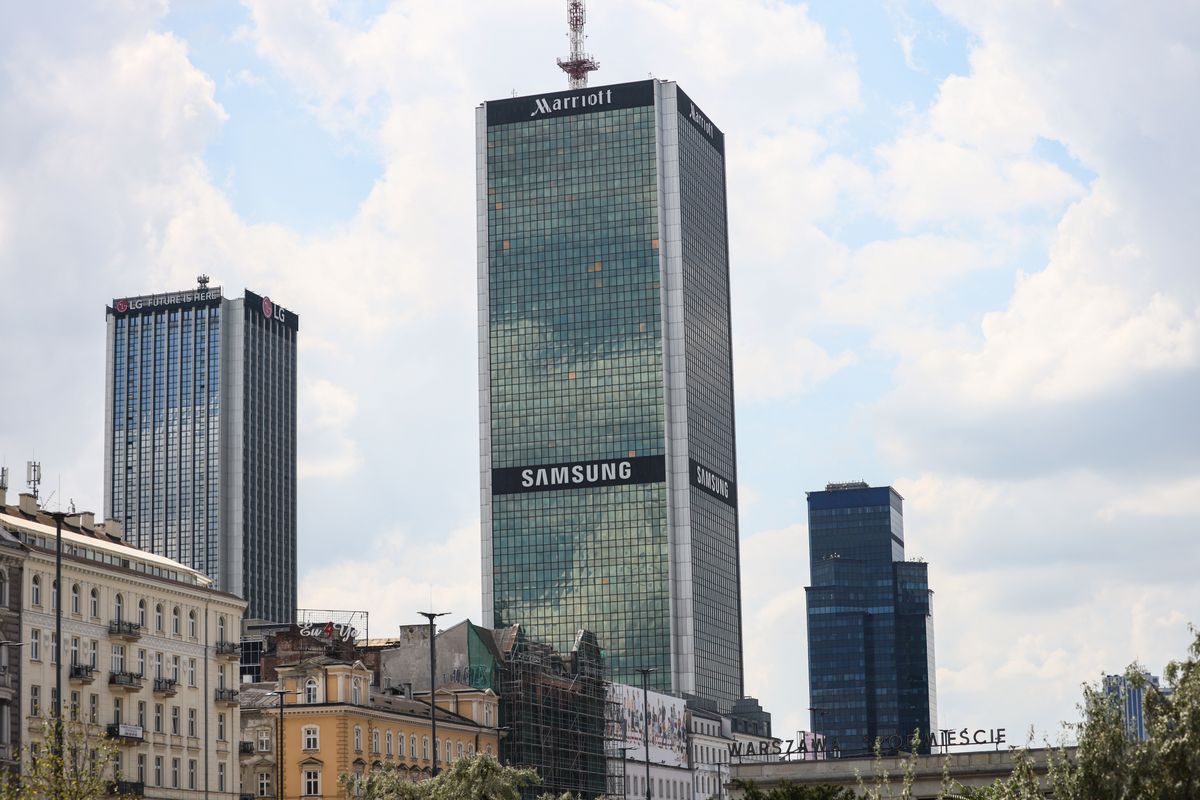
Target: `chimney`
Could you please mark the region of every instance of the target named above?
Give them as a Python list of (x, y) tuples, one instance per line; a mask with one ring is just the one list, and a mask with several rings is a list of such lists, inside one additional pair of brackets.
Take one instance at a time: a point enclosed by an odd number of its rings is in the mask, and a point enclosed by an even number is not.
[(90, 532), (94, 531), (95, 527), (94, 516), (94, 512), (80, 512), (66, 517), (65, 520), (68, 524), (78, 529)]
[(413, 688), (411, 682), (406, 682), (402, 684), (404, 697), (407, 699), (412, 700), (413, 698)]
[(111, 518), (107, 518), (103, 524), (99, 526), (94, 526), (106, 535), (115, 539), (119, 540), (123, 539), (123, 531), (121, 522)]
[(20, 510), (23, 514), (34, 515), (39, 511), (36, 497), (30, 493), (19, 493), (19, 506)]

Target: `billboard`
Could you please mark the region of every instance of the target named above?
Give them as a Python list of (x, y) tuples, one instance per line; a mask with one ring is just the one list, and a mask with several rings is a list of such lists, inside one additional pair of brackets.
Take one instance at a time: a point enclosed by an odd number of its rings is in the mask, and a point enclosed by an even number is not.
[[(651, 763), (682, 767), (687, 765), (687, 736), (684, 700), (655, 692), (648, 692), (650, 737), (649, 758)], [(610, 753), (629, 747), (625, 757), (641, 761), (645, 758), (645, 742), (642, 734), (647, 724), (643, 708), (643, 689), (623, 684), (610, 684), (607, 689), (608, 713), (606, 737), (606, 748)]]

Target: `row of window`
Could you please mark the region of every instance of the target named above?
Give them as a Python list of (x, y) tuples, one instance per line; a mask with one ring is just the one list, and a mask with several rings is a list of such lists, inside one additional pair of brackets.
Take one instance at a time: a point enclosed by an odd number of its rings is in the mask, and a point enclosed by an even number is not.
[[(33, 575), (30, 584), (30, 605), (38, 609), (43, 606), (41, 575)], [(82, 617), (81, 588), (77, 583), (71, 586), (69, 596), (69, 613)], [(100, 619), (101, 601), (99, 588), (91, 588), (88, 597), (88, 611), (91, 619)], [(125, 599), (121, 593), (114, 595), (113, 607), (115, 621), (126, 621)], [(139, 628), (146, 628), (147, 618), (147, 602), (139, 598), (136, 608), (135, 620)], [(171, 635), (182, 636), (181, 623), (181, 608), (175, 605), (171, 610)], [(164, 634), (164, 606), (159, 602), (154, 609), (154, 632)], [(190, 609), (187, 614), (187, 637), (197, 640), (197, 612)], [(226, 641), (227, 624), (225, 615), (218, 615), (217, 620), (218, 641)], [(50, 580), (49, 597), (49, 608), (55, 610), (57, 602), (56, 582)]]
[[(186, 727), (184, 726), (181, 706), (170, 706), (169, 731), (172, 735), (184, 735), (185, 730), (188, 737), (197, 738), (197, 708), (186, 708)], [(152, 728), (147, 727), (148, 704), (144, 701), (138, 701), (136, 709), (136, 724), (145, 731), (150, 729), (155, 733), (167, 733), (166, 722), (166, 706), (161, 703), (154, 703), (152, 711)], [(67, 711), (70, 721), (79, 721), (85, 712), (81, 705), (81, 692), (71, 690)], [(84, 721), (93, 724), (100, 724), (99, 694), (90, 692)], [(30, 717), (40, 717), (42, 713), (42, 686), (33, 683), (30, 687)], [(112, 725), (126, 722), (124, 698), (113, 696)], [(216, 727), (217, 741), (227, 741), (227, 716), (223, 711), (216, 714)], [(56, 691), (52, 686), (49, 691), (51, 710), (58, 704)]]

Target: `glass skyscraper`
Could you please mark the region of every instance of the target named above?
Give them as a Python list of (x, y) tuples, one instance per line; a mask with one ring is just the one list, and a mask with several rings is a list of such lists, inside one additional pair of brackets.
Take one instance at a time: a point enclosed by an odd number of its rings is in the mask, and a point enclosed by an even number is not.
[(866, 483), (829, 484), (824, 491), (808, 492), (811, 586), (806, 588), (811, 724), (813, 731), (834, 740), (843, 755), (871, 754), (878, 738), (885, 753), (908, 750), (914, 730), (921, 736), (920, 752), (927, 753), (937, 726), (932, 599), (925, 562), (904, 560), (903, 498), (891, 487), (868, 487)]
[(297, 315), (248, 290), (241, 298), (225, 299), (219, 289), (203, 285), (196, 290), (116, 299), (107, 310), (105, 469), (106, 516), (122, 521), (125, 538), (139, 548), (180, 561), (212, 577), (220, 589), (248, 599), (247, 617), (286, 623), (294, 618), (296, 601), (296, 357)]
[(640, 686), (639, 667), (652, 667), (651, 688), (713, 699), (727, 709), (743, 692), (737, 503), (723, 134), (674, 82), (650, 80), (483, 103), (477, 113), (477, 154), (483, 601), (485, 619), (495, 627), (521, 622), (532, 637), (568, 651), (581, 627), (596, 633), (613, 680)]

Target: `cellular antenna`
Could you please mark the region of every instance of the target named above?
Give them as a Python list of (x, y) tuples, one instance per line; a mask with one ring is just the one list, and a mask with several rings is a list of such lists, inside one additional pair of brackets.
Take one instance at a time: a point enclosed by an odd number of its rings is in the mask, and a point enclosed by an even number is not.
[(599, 65), (591, 56), (584, 52), (584, 45), (586, 37), (584, 33), (585, 15), (585, 0), (568, 0), (568, 14), (570, 45), (570, 56), (569, 60), (557, 59), (557, 64), (568, 76), (569, 89), (583, 88), (587, 86), (588, 73), (598, 69)]

